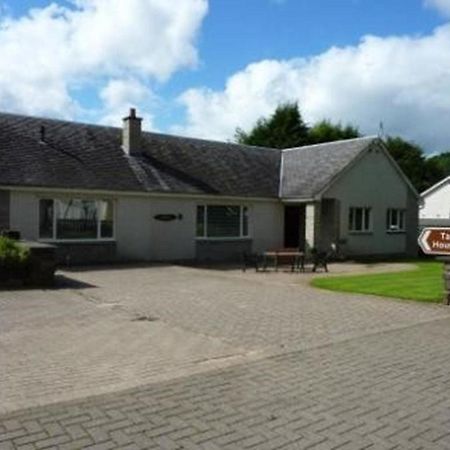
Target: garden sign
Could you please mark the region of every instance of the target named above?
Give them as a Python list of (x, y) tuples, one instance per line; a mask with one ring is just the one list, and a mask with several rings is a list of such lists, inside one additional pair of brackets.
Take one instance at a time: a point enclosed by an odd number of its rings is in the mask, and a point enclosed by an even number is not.
[(450, 228), (424, 228), (421, 233), (418, 241), (419, 245), (425, 254), (439, 256), (445, 256), (449, 257), (444, 260), (444, 271), (445, 291), (444, 303), (450, 306)]
[(434, 255), (450, 255), (450, 228), (424, 228), (419, 237), (419, 244), (421, 248), (425, 254)]

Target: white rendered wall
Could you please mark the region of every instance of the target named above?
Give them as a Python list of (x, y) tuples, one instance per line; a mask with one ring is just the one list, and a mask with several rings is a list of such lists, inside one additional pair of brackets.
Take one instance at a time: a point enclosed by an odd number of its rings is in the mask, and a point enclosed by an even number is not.
[(279, 248), (283, 247), (284, 235), (284, 206), (279, 202), (254, 202), (250, 208), (250, 231), (253, 242), (253, 251), (259, 253), (266, 250)]
[[(107, 197), (114, 201), (115, 209), (115, 237), (119, 258), (126, 260), (169, 261), (174, 260), (187, 260), (196, 258), (196, 213), (197, 205), (213, 204), (244, 205), (249, 208), (249, 229), (253, 250), (260, 252), (268, 249), (281, 247), (283, 242), (284, 211), (282, 203), (275, 201), (266, 202), (237, 200), (174, 198), (149, 197), (126, 195), (111, 195)], [(56, 191), (51, 193), (11, 191), (11, 201), (10, 220), (11, 228), (20, 231), (24, 239), (39, 240), (39, 198), (77, 197), (97, 199), (106, 198), (98, 195), (79, 193), (69, 194)], [(156, 220), (154, 217), (161, 214), (173, 214), (177, 216), (176, 220), (167, 222)]]
[(450, 182), (447, 182), (431, 192), (428, 195), (422, 196), (423, 203), (423, 207), (419, 210), (420, 218), (423, 219), (450, 219)]
[(37, 240), (39, 232), (39, 197), (34, 193), (12, 191), (10, 201), (10, 229), (20, 231), (22, 239)]
[[(340, 237), (346, 239), (345, 251), (350, 255), (402, 254), (407, 252), (407, 233), (388, 233), (386, 229), (386, 212), (388, 208), (407, 209), (410, 190), (391, 162), (381, 149), (376, 149), (368, 153), (343, 175), (325, 194), (324, 198), (337, 198), (340, 202)], [(369, 233), (354, 233), (349, 231), (349, 207), (371, 207), (373, 230)], [(412, 224), (407, 222), (406, 227), (412, 227), (416, 233), (416, 223)]]

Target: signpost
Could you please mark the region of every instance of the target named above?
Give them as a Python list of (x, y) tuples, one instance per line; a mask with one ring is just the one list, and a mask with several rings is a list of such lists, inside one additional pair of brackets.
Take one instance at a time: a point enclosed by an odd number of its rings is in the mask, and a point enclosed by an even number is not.
[[(450, 257), (450, 228), (437, 228), (424, 228), (421, 233), (418, 240), (419, 245), (425, 254)], [(444, 273), (445, 289), (446, 289), (444, 301), (445, 304), (450, 305), (450, 258), (443, 258), (444, 262)]]

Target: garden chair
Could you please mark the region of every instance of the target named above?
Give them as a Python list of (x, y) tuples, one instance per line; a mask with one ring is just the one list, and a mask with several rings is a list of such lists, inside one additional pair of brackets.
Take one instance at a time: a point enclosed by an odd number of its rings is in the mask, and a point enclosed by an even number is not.
[(328, 263), (332, 258), (336, 251), (336, 247), (333, 243), (328, 251), (321, 251), (313, 248), (311, 251), (311, 255), (313, 266), (312, 271), (315, 272), (319, 268), (323, 268), (328, 273)]
[(257, 272), (262, 269), (263, 261), (263, 257), (260, 255), (256, 253), (243, 252), (242, 257), (242, 271), (245, 273), (248, 267), (254, 268), (256, 272)]

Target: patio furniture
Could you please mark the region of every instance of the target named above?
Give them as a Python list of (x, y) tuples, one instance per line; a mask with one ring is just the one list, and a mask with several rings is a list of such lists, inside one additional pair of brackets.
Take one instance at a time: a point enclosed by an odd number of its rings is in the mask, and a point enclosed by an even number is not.
[(245, 273), (248, 267), (254, 268), (257, 273), (260, 270), (263, 263), (263, 258), (260, 254), (254, 253), (243, 252), (242, 257), (242, 271)]
[(329, 251), (322, 251), (315, 249), (311, 249), (311, 254), (313, 266), (312, 271), (315, 272), (319, 268), (323, 268), (328, 273), (328, 263), (333, 256), (335, 255), (336, 251), (336, 247), (333, 243)]
[(267, 251), (263, 253), (263, 267), (266, 271), (270, 261), (273, 262), (274, 267), (275, 271), (278, 271), (279, 265), (284, 262), (288, 261), (291, 267), (291, 271), (299, 270), (304, 271), (305, 254), (297, 249), (286, 248), (277, 250)]

